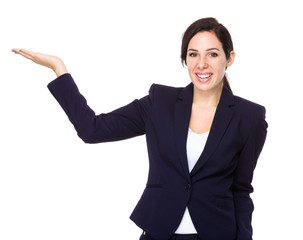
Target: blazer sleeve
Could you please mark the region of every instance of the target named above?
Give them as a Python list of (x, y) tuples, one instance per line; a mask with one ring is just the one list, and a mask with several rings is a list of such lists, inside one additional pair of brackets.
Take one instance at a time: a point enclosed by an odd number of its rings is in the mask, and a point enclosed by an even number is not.
[(94, 111), (87, 105), (87, 102), (83, 95), (79, 92), (78, 88), (70, 74), (64, 74), (59, 77), (50, 83), (48, 85), (49, 90), (61, 106), (67, 115), (70, 121), (74, 126), (79, 137), (86, 143), (95, 143), (115, 141), (121, 140), (145, 134), (145, 122), (149, 110), (150, 102), (149, 96), (144, 97), (118, 109), (106, 114), (96, 115)]
[(262, 109), (256, 115), (255, 113), (254, 122), (249, 131), (249, 134), (241, 151), (239, 155), (237, 167), (234, 174), (234, 179), (232, 188), (233, 192), (236, 215), (237, 225), (238, 225), (237, 240), (252, 240), (252, 225), (251, 227), (252, 214), (254, 207), (252, 200), (249, 195), (249, 194), (253, 192), (253, 188), (251, 184), (253, 177), (253, 172), (255, 168), (257, 161), (263, 147), (266, 138), (267, 130), (267, 123), (265, 120), (265, 108), (261, 107)]

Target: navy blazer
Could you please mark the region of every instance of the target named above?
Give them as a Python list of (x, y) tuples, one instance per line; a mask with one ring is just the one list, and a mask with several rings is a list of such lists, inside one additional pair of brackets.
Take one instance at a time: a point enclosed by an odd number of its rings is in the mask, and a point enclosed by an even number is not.
[(130, 218), (141, 228), (156, 240), (166, 240), (173, 235), (180, 223), (187, 205), (196, 230), (202, 240), (252, 240), (252, 233), (251, 220), (254, 207), (249, 195), (253, 190), (251, 183), (255, 166), (266, 138), (267, 126), (264, 107), (233, 95), (226, 87), (223, 88), (221, 96), (204, 150), (194, 168), (189, 173), (186, 151), (186, 144), (193, 98), (193, 85), (191, 84), (184, 88), (176, 88), (153, 84), (148, 95), (110, 113), (97, 115), (89, 108), (85, 99), (80, 93), (70, 74), (64, 74), (47, 86), (62, 107), (73, 124), (80, 138), (87, 143), (96, 143), (121, 140), (145, 134), (147, 143), (150, 167), (146, 187)]

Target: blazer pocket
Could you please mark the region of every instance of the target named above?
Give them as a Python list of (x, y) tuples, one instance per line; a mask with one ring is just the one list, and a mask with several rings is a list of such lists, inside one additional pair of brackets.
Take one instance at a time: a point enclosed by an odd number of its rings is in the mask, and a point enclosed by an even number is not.
[(146, 188), (161, 188), (164, 186), (161, 184), (146, 184)]

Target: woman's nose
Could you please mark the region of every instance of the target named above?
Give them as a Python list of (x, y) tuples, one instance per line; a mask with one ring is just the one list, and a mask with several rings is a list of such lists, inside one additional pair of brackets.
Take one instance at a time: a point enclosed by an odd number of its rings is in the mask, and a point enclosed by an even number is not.
[(204, 69), (208, 67), (208, 63), (206, 59), (205, 58), (201, 58), (200, 60), (199, 58), (198, 66), (200, 69)]

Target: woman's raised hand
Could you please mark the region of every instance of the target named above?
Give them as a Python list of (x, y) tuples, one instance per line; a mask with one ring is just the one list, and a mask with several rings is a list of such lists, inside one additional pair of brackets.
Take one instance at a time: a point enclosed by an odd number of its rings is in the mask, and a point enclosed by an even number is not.
[(43, 66), (47, 67), (51, 69), (55, 72), (58, 77), (62, 75), (63, 74), (67, 73), (67, 70), (65, 65), (63, 61), (58, 57), (41, 53), (29, 51), (24, 49), (20, 49), (14, 48), (12, 51), (23, 56), (24, 57), (31, 60), (36, 63)]

